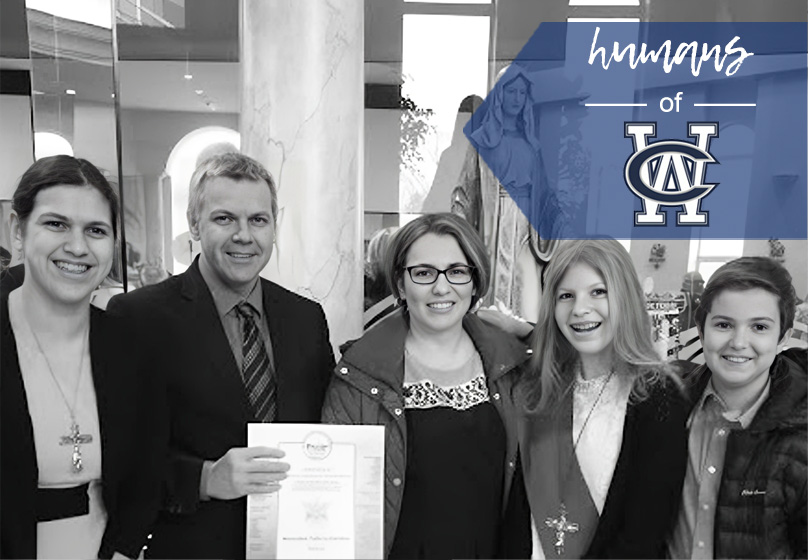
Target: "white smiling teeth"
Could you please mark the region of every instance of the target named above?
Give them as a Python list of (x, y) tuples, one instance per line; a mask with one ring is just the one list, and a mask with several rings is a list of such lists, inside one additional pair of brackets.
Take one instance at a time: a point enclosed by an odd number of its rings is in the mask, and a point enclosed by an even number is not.
[(743, 363), (749, 360), (750, 360), (750, 358), (735, 356), (724, 356), (724, 359), (731, 362), (736, 363)]
[(435, 303), (429, 304), (427, 305), (431, 308), (438, 309), (446, 309), (452, 306), (454, 304), (450, 302), (445, 302), (447, 303)]
[(87, 271), (89, 267), (86, 265), (74, 264), (61, 261), (54, 262), (57, 267), (64, 271), (77, 274), (83, 273)]
[(580, 323), (572, 325), (571, 324), (571, 328), (576, 331), (586, 331), (591, 330), (597, 327), (601, 323), (595, 322), (591, 322), (589, 323)]
[(247, 259), (252, 257), (252, 255), (250, 255), (230, 253), (230, 254), (233, 258), (242, 259)]

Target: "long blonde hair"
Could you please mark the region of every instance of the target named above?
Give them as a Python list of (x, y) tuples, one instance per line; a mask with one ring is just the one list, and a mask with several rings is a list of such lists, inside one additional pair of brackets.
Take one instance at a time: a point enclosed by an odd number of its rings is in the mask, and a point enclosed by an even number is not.
[(578, 359), (578, 353), (561, 332), (555, 320), (555, 307), (558, 287), (566, 271), (577, 263), (585, 263), (598, 272), (606, 285), (610, 319), (614, 334), (612, 344), (619, 363), (615, 364), (619, 373), (633, 378), (632, 398), (635, 403), (647, 397), (651, 386), (665, 377), (673, 377), (672, 369), (659, 358), (652, 343), (650, 320), (645, 308), (645, 299), (630, 256), (623, 246), (615, 239), (596, 239), (563, 241), (545, 271), (538, 321), (532, 338), (533, 358), (522, 387), (527, 410), (536, 413), (552, 412), (572, 385), (574, 367)]

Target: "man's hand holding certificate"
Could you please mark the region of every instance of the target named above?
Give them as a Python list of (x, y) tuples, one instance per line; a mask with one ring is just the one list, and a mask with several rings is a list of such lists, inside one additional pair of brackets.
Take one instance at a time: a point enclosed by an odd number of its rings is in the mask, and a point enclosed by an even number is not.
[(268, 494), (251, 494), (248, 499), (247, 558), (380, 558), (383, 554), (383, 493), (384, 429), (379, 426), (352, 426), (301, 424), (249, 424), (248, 429), (248, 445), (271, 447), (284, 451), (283, 462), (291, 466), (279, 492)]
[(265, 447), (232, 448), (217, 461), (213, 462), (205, 483), (205, 495), (213, 498), (226, 500), (238, 498), (253, 493), (268, 493), (277, 491), (280, 487), (280, 482), (286, 478), (286, 472), (289, 468), (288, 463), (279, 461), (284, 455), (282, 450)]

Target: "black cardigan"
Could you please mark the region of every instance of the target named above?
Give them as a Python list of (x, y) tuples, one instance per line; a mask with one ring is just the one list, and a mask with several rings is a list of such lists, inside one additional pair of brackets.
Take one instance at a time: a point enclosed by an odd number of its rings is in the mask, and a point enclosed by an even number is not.
[[(123, 343), (117, 329), (100, 309), (92, 307), (90, 322), (90, 352), (101, 434), (103, 497), (108, 516), (108, 522), (98, 554), (100, 558), (109, 558), (116, 550), (132, 558), (137, 557), (145, 541), (159, 502), (159, 476), (161, 464), (149, 445), (150, 437), (145, 419), (148, 406), (143, 404), (147, 384), (133, 375), (133, 370), (127, 366)], [(8, 293), (3, 293), (0, 303), (0, 437), (0, 558), (36, 558), (37, 519), (36, 502), (38, 475), (32, 425), (19, 363), (15, 338), (8, 315)]]
[(647, 399), (635, 404), (629, 403), (626, 414), (621, 449), (598, 526), (585, 558), (665, 558), (667, 538), (675, 523), (682, 497), (682, 488), (686, 469), (688, 440), (687, 431), (688, 408), (685, 396), (672, 382), (667, 381), (654, 387)]
[[(600, 515), (597, 528), (584, 558), (666, 558), (666, 540), (675, 522), (679, 507), (687, 460), (687, 430), (688, 408), (685, 397), (672, 381), (665, 381), (654, 386), (647, 398), (637, 403), (629, 402), (624, 423), (622, 444), (603, 510)], [(506, 524), (505, 539), (512, 541), (503, 548), (508, 557), (530, 557), (529, 542), (529, 526), (523, 520), (525, 516), (520, 510), (529, 508), (527, 496), (512, 495), (512, 508), (507, 516), (510, 522)], [(531, 490), (522, 488), (514, 482), (515, 493), (524, 492), (529, 495)]]

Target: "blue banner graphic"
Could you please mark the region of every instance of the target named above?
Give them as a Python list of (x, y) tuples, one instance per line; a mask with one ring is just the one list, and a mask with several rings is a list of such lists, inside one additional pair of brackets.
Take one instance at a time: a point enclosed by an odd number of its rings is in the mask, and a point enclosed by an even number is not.
[(463, 132), (543, 239), (605, 236), (641, 239), (808, 239), (808, 78), (806, 70), (806, 23), (575, 23), (542, 23), (514, 61), (500, 74), (494, 87)]

